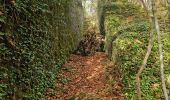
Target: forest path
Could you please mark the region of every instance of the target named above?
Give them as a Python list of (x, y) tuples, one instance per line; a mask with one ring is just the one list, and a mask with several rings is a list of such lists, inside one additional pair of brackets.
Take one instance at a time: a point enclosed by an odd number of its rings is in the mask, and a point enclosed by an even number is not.
[(91, 56), (86, 56), (74, 55), (73, 53), (63, 66), (59, 73), (58, 73), (56, 81), (56, 89), (54, 90), (48, 90), (46, 98), (46, 100), (124, 100), (122, 94), (122, 87), (123, 87), (120, 81), (120, 74), (113, 65), (107, 58), (105, 54), (102, 52), (97, 52), (95, 55)]

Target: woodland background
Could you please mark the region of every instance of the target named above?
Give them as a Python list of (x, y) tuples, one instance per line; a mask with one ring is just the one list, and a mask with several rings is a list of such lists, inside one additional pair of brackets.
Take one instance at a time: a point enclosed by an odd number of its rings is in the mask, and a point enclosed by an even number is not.
[[(94, 21), (93, 28), (99, 31), (105, 38), (105, 45), (104, 49), (109, 58), (111, 59), (120, 74), (119, 76), (124, 86), (123, 92), (127, 100), (137, 100), (135, 84), (135, 78), (139, 68), (143, 61), (147, 48), (146, 50), (149, 41), (150, 31), (152, 27), (146, 12), (140, 1), (134, 0), (94, 0), (94, 5), (91, 6), (96, 8), (96, 10), (93, 14), (97, 15), (88, 19), (85, 15), (85, 0), (0, 0), (0, 99), (8, 100), (12, 100), (14, 95), (25, 100), (37, 100), (44, 99), (45, 93), (47, 88), (55, 88), (54, 84), (56, 77), (58, 71), (70, 54), (75, 51), (84, 34), (88, 27), (92, 26), (91, 22)], [(154, 32), (153, 39), (154, 41), (152, 50), (145, 69), (141, 77), (141, 87), (143, 100), (159, 100), (163, 98), (163, 94), (160, 83), (161, 83), (159, 67), (159, 56), (156, 31)], [(170, 90), (170, 19), (170, 6), (168, 0), (156, 0), (156, 5), (157, 9), (156, 13), (160, 26), (163, 47), (163, 51), (165, 70), (165, 79), (168, 93)]]

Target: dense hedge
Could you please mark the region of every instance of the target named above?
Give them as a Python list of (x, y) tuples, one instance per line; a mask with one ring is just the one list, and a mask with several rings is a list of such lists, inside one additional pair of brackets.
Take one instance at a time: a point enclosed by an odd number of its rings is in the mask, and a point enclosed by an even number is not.
[(11, 46), (7, 46), (7, 43), (1, 43), (0, 46), (0, 99), (9, 99), (16, 98), (19, 100), (19, 98), (23, 98), (27, 100), (38, 100), (43, 99), (46, 89), (54, 87), (54, 83), (55, 77), (57, 70), (62, 64), (66, 58), (67, 55), (77, 46), (78, 42), (81, 37), (82, 23), (81, 21), (83, 17), (82, 14), (83, 10), (81, 4), (81, 0), (19, 0), (0, 0), (0, 28), (1, 26), (0, 32), (1, 36), (12, 37), (9, 42), (13, 44), (11, 48)]
[[(107, 45), (111, 44), (112, 46), (112, 51), (110, 55), (112, 59), (115, 64), (115, 67), (119, 69), (121, 73), (122, 83), (123, 81), (124, 87), (124, 94), (126, 98), (126, 99), (131, 100), (131, 99), (135, 100), (137, 99), (136, 95), (135, 80), (136, 73), (138, 72), (139, 67), (142, 63), (146, 52), (146, 48), (148, 44), (149, 33), (150, 31), (149, 24), (150, 26), (149, 21), (144, 19), (147, 19), (143, 14), (141, 10), (140, 10), (134, 6), (127, 3), (123, 5), (122, 4), (122, 8), (120, 5), (115, 5), (110, 7), (105, 19), (106, 33), (106, 48), (107, 50)], [(159, 55), (157, 42), (156, 33), (154, 39), (155, 40), (152, 52), (148, 62), (145, 70), (142, 74), (141, 79), (141, 84), (142, 96), (143, 100), (157, 100), (163, 98), (161, 87), (160, 74), (159, 69)], [(165, 70), (166, 80), (168, 88), (169, 90), (170, 82), (169, 80), (170, 76), (169, 68), (170, 64), (170, 54), (169, 50), (170, 46), (170, 34), (168, 33), (162, 33), (162, 39), (164, 54)], [(116, 30), (120, 28), (124, 29), (128, 24), (132, 24), (131, 28), (125, 30), (121, 30), (122, 33), (118, 37), (115, 41), (110, 41), (111, 36), (112, 36), (118, 31)]]

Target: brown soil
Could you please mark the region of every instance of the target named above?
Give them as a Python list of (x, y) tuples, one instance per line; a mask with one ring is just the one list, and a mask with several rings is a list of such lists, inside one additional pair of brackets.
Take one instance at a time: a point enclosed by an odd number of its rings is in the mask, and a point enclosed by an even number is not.
[(118, 70), (118, 68), (114, 68), (114, 65), (109, 61), (104, 53), (100, 52), (98, 52), (93, 56), (89, 56), (71, 55), (70, 57), (64, 65), (57, 76), (56, 83), (56, 89), (48, 89), (47, 93), (46, 100), (124, 100), (122, 93), (122, 87), (123, 87), (120, 81), (120, 74)]

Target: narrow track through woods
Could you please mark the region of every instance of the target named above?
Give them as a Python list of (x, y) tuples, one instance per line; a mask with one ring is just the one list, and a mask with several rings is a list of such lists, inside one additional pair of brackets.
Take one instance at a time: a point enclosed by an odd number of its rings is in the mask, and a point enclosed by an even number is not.
[[(56, 90), (51, 90), (49, 89), (47, 93), (46, 100), (124, 100), (124, 99), (121, 92), (123, 86), (122, 85), (120, 81), (120, 79), (119, 72), (113, 68), (114, 66), (107, 58), (105, 54), (101, 52), (97, 52), (95, 55), (91, 56), (86, 56), (74, 55), (72, 54), (65, 64), (64, 64), (57, 77), (56, 82)], [(56, 92), (55, 93), (55, 94), (52, 93)]]

